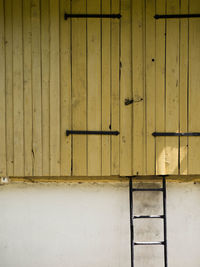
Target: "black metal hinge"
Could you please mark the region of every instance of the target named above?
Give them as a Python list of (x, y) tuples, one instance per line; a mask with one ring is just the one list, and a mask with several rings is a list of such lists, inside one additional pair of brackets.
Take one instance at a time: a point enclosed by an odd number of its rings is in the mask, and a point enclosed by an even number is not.
[(119, 19), (121, 18), (121, 14), (69, 14), (65, 13), (64, 15), (64, 19), (67, 20), (69, 18), (110, 18)]
[(157, 14), (153, 17), (156, 19), (167, 19), (182, 18), (195, 18), (200, 17), (200, 14), (175, 14), (161, 15)]
[(180, 133), (172, 132), (155, 132), (151, 134), (155, 137), (164, 136), (179, 136), (177, 137), (182, 136), (200, 136), (200, 132), (184, 132)]
[(120, 134), (120, 132), (118, 131), (92, 131), (76, 130), (67, 130), (66, 133), (67, 136), (71, 135), (75, 135), (73, 134), (78, 135), (116, 135), (116, 136)]

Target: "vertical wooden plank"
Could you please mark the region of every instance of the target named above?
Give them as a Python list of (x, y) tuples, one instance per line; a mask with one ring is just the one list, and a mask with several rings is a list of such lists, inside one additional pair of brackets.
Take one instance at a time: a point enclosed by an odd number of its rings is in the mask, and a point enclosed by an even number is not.
[(42, 112), (41, 105), (42, 105), (41, 100), (41, 58), (40, 35), (40, 4), (39, 0), (32, 0), (32, 9), (31, 13), (32, 21), (32, 90), (33, 112), (33, 145), (32, 149), (33, 159), (33, 176), (42, 176), (42, 125), (41, 110)]
[(60, 176), (60, 72), (59, 49), (59, 1), (50, 0), (50, 171), (51, 175), (56, 176)]
[(0, 81), (0, 148), (1, 146), (0, 153), (0, 176), (6, 176), (7, 172), (6, 167), (6, 123), (5, 119), (6, 113), (6, 108), (5, 104), (6, 98), (6, 89), (5, 68), (5, 19), (5, 15), (4, 11), (5, 11), (4, 1), (0, 0), (0, 60), (1, 64)]
[[(88, 89), (87, 115), (88, 117), (88, 130), (101, 130), (102, 125), (101, 124), (101, 34), (100, 19), (95, 18), (87, 20), (87, 29), (88, 63), (87, 73)], [(91, 176), (95, 175), (97, 176), (101, 175), (101, 152), (101, 136), (95, 136), (90, 135), (92, 136), (88, 136), (88, 175)], [(100, 0), (87, 0), (87, 13), (100, 13)]]
[[(175, 19), (171, 19), (167, 21), (166, 50), (166, 132), (177, 132), (179, 129), (179, 20)], [(178, 137), (166, 137), (166, 157), (165, 161), (166, 167), (166, 174), (178, 174)], [(175, 14), (179, 13), (179, 0), (167, 0), (167, 14)]]
[[(165, 20), (156, 20), (156, 131), (159, 132), (165, 132)], [(156, 138), (156, 174), (159, 175), (166, 174), (165, 167), (165, 137), (158, 137), (160, 138)], [(156, 0), (156, 14), (165, 14), (165, 0)]]
[[(188, 132), (188, 115), (187, 117), (188, 111), (187, 103), (188, 97), (187, 99), (188, 89), (188, 36), (189, 38), (188, 31), (188, 19), (181, 19), (180, 22), (180, 132)], [(180, 174), (184, 175), (187, 174), (188, 152), (188, 139), (187, 137), (184, 137), (180, 138)], [(188, 0), (183, 0), (181, 1), (180, 12), (183, 14), (188, 14), (189, 10), (188, 9)]]
[[(194, 18), (189, 21), (189, 132), (198, 132), (200, 128), (199, 114), (200, 112), (200, 89), (199, 91), (200, 85), (200, 74), (199, 76), (200, 65), (200, 20)], [(199, 157), (200, 159), (200, 138), (194, 137), (189, 137), (189, 149), (188, 174), (199, 174), (200, 172)], [(200, 2), (197, 0), (190, 0), (189, 13), (200, 13)]]
[(24, 129), (23, 102), (23, 57), (22, 31), (22, 0), (13, 1), (13, 88), (14, 110), (14, 176), (24, 176), (24, 133), (23, 135)]
[(49, 0), (41, 0), (41, 56), (42, 86), (42, 141), (43, 139), (42, 146), (42, 165), (43, 169), (42, 172), (43, 176), (49, 176), (50, 174), (50, 34), (49, 30), (50, 26), (50, 14)]
[(121, 2), (121, 16), (122, 14), (121, 23), (121, 78), (120, 83), (121, 81), (120, 89), (121, 87), (120, 104), (120, 176), (128, 175), (132, 174), (132, 118), (132, 105), (126, 106), (124, 103), (125, 99), (132, 98), (131, 67), (132, 67), (131, 48), (131, 0), (125, 0)]
[(146, 160), (147, 164), (146, 168), (146, 175), (155, 175), (155, 138), (151, 135), (155, 130), (155, 102), (156, 98), (155, 81), (155, 28), (155, 21), (154, 17), (155, 13), (155, 0), (146, 0), (146, 72), (146, 128)]
[[(72, 22), (72, 130), (85, 130), (87, 127), (86, 116), (87, 118), (86, 103), (87, 90), (86, 87), (86, 19), (73, 19)], [(72, 150), (73, 158), (73, 172), (72, 172), (74, 176), (87, 175), (87, 137), (83, 135), (83, 136), (74, 135), (72, 140), (73, 144), (73, 152)], [(80, 0), (72, 3), (72, 13), (86, 13), (86, 0)]]
[(60, 0), (60, 45), (61, 75), (60, 73), (61, 81), (61, 138), (61, 176), (71, 175), (71, 136), (66, 137), (66, 130), (71, 128), (71, 20), (64, 21), (63, 16), (64, 12), (69, 13), (71, 12), (71, 1)]
[[(111, 21), (111, 126), (112, 130), (119, 130), (120, 128), (120, 87), (119, 83), (120, 75), (119, 77), (120, 71), (120, 20), (114, 19), (112, 20)], [(120, 160), (119, 162), (120, 154), (120, 136), (115, 136), (111, 137), (111, 174), (114, 175), (119, 175), (119, 170)], [(112, 0), (111, 5), (111, 9), (113, 14), (117, 14), (120, 13), (120, 0)]]
[(31, 71), (31, 59), (32, 61), (31, 54), (31, 0), (27, 0), (23, 2), (23, 31), (24, 61), (23, 60), (24, 66), (23, 64), (24, 70), (24, 77), (23, 75), (24, 83), (24, 150), (25, 176), (33, 176), (32, 169), (33, 171), (32, 160), (32, 106), (32, 87), (31, 80), (32, 82)]
[[(12, 0), (9, 0), (5, 1), (5, 45), (6, 67), (6, 146), (7, 168), (7, 175), (9, 176), (13, 176), (14, 160), (14, 145), (13, 124), (13, 52), (13, 41), (12, 37), (13, 29), (12, 4)], [(3, 16), (1, 16), (2, 20)], [(1, 25), (3, 25), (2, 22)]]
[(144, 46), (145, 42), (144, 35), (145, 30), (144, 19), (144, 0), (132, 0), (132, 36), (133, 40), (132, 45), (132, 59), (133, 65), (132, 72), (133, 94), (133, 101), (134, 99), (133, 108), (133, 164), (132, 162), (133, 168), (133, 174), (137, 175), (141, 175), (145, 173), (145, 135), (144, 137), (145, 130), (144, 125), (145, 125), (144, 121), (145, 115), (145, 99), (144, 76)]
[[(102, 62), (101, 66), (102, 78), (102, 108), (101, 106), (102, 114), (102, 130), (105, 131), (109, 131), (110, 127), (110, 115), (111, 117), (110, 110), (110, 87), (111, 85), (110, 80), (111, 76), (110, 67), (110, 50), (111, 46), (110, 41), (110, 31), (111, 21), (108, 19), (103, 19), (102, 22)], [(102, 176), (109, 176), (110, 174), (110, 167), (111, 161), (110, 163), (111, 156), (110, 151), (111, 137), (109, 136), (102, 136)], [(105, 14), (109, 14), (111, 13), (110, 6), (110, 0), (102, 0), (102, 13)]]

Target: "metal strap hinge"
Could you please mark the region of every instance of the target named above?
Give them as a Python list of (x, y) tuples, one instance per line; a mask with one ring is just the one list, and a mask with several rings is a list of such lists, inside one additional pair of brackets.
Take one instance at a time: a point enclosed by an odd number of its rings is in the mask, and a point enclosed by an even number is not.
[(121, 14), (69, 14), (65, 13), (64, 15), (64, 19), (67, 20), (69, 18), (108, 18), (119, 19), (121, 18)]
[(162, 15), (157, 14), (153, 17), (156, 19), (174, 19), (178, 18), (176, 19), (181, 18), (195, 18), (200, 17), (200, 14), (165, 14), (167, 15), (162, 14)]
[(151, 134), (155, 137), (157, 137), (162, 136), (162, 137), (166, 136), (170, 137), (171, 136), (179, 136), (177, 137), (186, 136), (200, 136), (200, 132), (184, 132), (180, 133), (172, 132), (154, 132)]
[(73, 134), (78, 135), (114, 135), (116, 136), (120, 134), (120, 132), (118, 131), (95, 131), (79, 130), (67, 130), (66, 133), (67, 136), (71, 135), (75, 135)]

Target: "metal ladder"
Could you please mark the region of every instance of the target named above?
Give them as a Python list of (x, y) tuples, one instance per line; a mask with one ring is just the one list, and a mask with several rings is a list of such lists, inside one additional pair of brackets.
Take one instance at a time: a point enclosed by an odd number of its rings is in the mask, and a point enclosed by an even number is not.
[[(165, 176), (162, 176), (162, 188), (134, 188), (132, 187), (133, 183), (132, 178), (133, 180), (133, 177), (129, 177), (129, 181), (130, 211), (130, 224), (131, 244), (131, 267), (134, 267), (134, 246), (139, 245), (163, 245), (164, 247), (164, 266), (166, 267), (168, 266), (167, 255), (167, 232), (166, 203), (166, 180)], [(135, 191), (148, 192), (156, 191), (161, 191), (163, 196), (163, 214), (161, 215), (134, 215), (133, 208), (133, 192), (137, 192)], [(134, 239), (134, 220), (136, 219), (161, 219), (163, 220), (164, 240), (159, 242), (135, 242)]]

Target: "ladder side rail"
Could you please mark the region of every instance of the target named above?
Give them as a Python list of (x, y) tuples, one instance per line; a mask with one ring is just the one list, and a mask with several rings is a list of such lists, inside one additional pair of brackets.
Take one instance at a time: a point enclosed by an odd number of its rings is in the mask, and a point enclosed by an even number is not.
[(163, 266), (167, 267), (168, 266), (167, 251), (167, 216), (166, 212), (167, 214), (166, 205), (166, 178), (167, 177), (163, 176), (163, 209), (164, 219), (163, 223), (164, 231), (164, 243), (165, 241), (164, 248), (164, 263), (165, 265)]
[(131, 236), (130, 240), (131, 244), (131, 267), (134, 267), (134, 234), (133, 217), (133, 198), (132, 181), (132, 177), (130, 177), (129, 180), (129, 193), (130, 209), (130, 232)]

